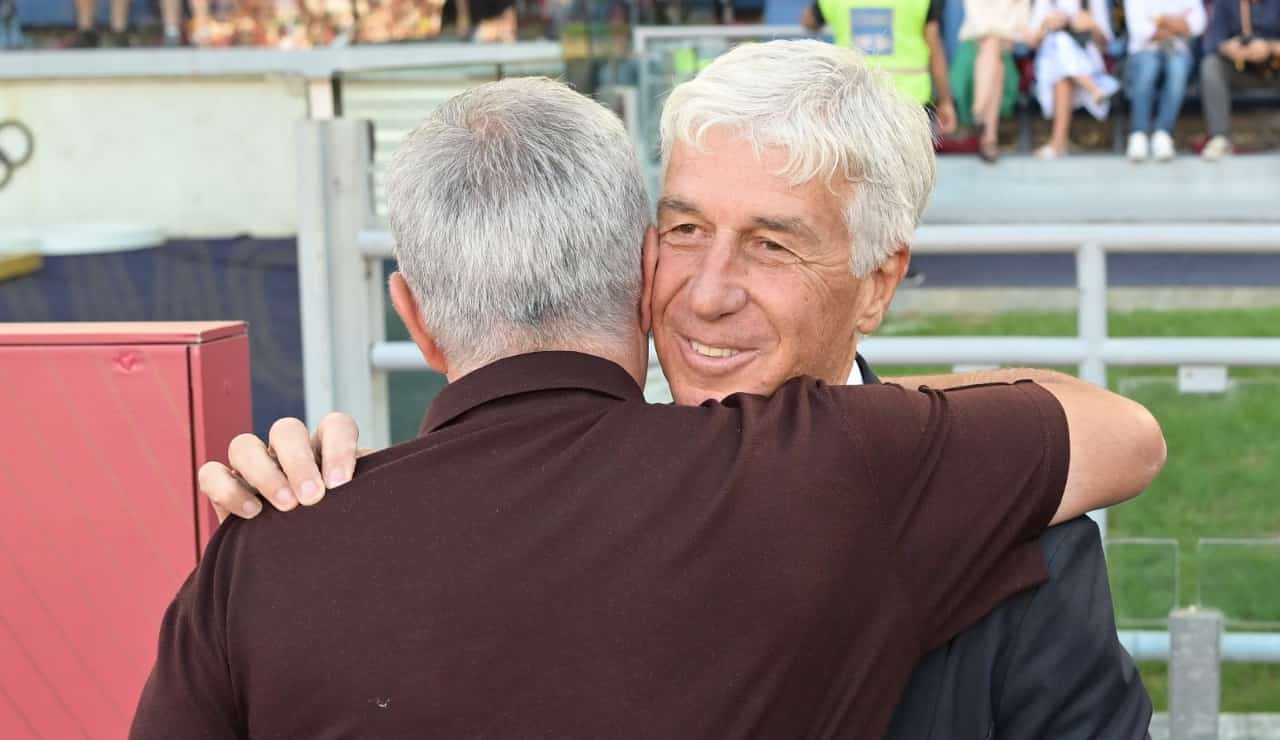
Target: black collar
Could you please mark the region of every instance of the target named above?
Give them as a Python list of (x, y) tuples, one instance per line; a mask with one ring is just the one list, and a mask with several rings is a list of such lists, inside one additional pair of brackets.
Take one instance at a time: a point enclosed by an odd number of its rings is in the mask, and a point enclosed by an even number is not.
[(530, 353), (502, 359), (480, 368), (447, 385), (437, 396), (429, 408), (423, 423), (422, 433), (432, 432), (472, 409), (500, 398), (544, 390), (569, 389), (593, 391), (621, 400), (643, 400), (643, 392), (632, 377), (616, 363), (596, 356), (574, 352), (555, 351)]

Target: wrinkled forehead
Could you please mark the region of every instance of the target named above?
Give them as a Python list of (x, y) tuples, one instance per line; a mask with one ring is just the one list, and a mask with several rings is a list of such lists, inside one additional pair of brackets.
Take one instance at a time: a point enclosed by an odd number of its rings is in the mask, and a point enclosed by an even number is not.
[(658, 215), (666, 211), (714, 213), (733, 213), (761, 222), (800, 222), (817, 231), (840, 222), (844, 227), (851, 184), (845, 180), (833, 184), (830, 178), (818, 176), (797, 184), (784, 170), (790, 154), (784, 147), (761, 147), (727, 129), (714, 129), (696, 142), (675, 142), (664, 165)]

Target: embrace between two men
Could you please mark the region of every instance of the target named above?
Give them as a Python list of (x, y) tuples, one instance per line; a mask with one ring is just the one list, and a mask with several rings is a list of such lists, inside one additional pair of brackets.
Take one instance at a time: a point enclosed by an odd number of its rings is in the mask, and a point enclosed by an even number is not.
[[(313, 439), (300, 421), (277, 422), (267, 444), (246, 434), (231, 445), (232, 470), (213, 462), (201, 470), (201, 487), (231, 520), (224, 522), (163, 620), (158, 660), (140, 702), (131, 737), (552, 737), (1145, 738), (1152, 708), (1131, 661), (1117, 641), (1097, 528), (1081, 514), (1137, 495), (1164, 465), (1161, 428), (1141, 405), (1066, 375), (1028, 369), (879, 381), (855, 350), (859, 336), (876, 331), (908, 266), (910, 242), (936, 179), (928, 115), (852, 51), (812, 41), (778, 41), (735, 48), (671, 93), (661, 117), (665, 175), (655, 229), (636, 154), (622, 124), (601, 106), (551, 80), (523, 78), (482, 85), (444, 103), (402, 145), (388, 173), (388, 206), (400, 271), (390, 279), (391, 301), (429, 364), (451, 381), (429, 408), (419, 438), (357, 459), (355, 423), (340, 414), (325, 419)], [(676, 404), (656, 406), (642, 399), (651, 336)]]

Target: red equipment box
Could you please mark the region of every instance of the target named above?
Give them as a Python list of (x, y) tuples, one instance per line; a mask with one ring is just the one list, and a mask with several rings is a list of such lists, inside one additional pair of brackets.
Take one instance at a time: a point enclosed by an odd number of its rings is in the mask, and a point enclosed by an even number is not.
[(205, 459), (223, 459), (232, 436), (251, 429), (249, 353), (245, 324), (238, 322), (124, 324), (0, 324), (0, 738), (125, 738), (141, 689), (154, 660), (159, 625), (164, 609), (196, 562), (217, 522), (211, 508), (199, 499), (194, 475)]

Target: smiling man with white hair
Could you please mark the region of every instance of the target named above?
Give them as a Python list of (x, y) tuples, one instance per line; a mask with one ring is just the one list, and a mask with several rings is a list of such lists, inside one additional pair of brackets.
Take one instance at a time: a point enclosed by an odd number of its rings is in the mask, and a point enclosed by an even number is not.
[[(856, 352), (857, 337), (876, 330), (908, 265), (910, 240), (934, 183), (934, 161), (927, 119), (919, 107), (899, 97), (852, 52), (816, 42), (774, 42), (734, 49), (673, 93), (664, 111), (662, 126), (666, 170), (645, 306), (662, 366), (677, 402), (713, 409), (736, 405), (744, 392), (768, 395), (791, 386), (791, 379), (809, 375), (831, 383), (876, 381)], [(1151, 706), (1116, 638), (1096, 529), (1079, 519), (1046, 534), (1034, 556), (1052, 579), (1038, 590), (1024, 591), (982, 619), (983, 611), (941, 606), (927, 618), (955, 639), (924, 641), (935, 651), (923, 656), (889, 729), (889, 737), (1143, 737)], [(327, 479), (340, 484), (355, 465), (355, 432), (348, 417), (328, 418), (313, 446), (300, 422), (284, 421), (272, 430), (271, 449), (247, 435), (232, 445), (232, 462), (252, 487), (262, 490), (279, 509), (317, 503), (323, 494), (315, 454), (322, 453)], [(214, 501), (236, 512), (261, 505), (226, 468), (212, 463), (202, 471), (202, 486)], [(1031, 376), (1068, 382), (1031, 371), (1003, 371), (972, 376), (928, 378), (935, 388)], [(902, 459), (904, 476), (929, 463), (928, 427), (904, 421), (919, 456)], [(897, 694), (887, 673), (882, 693), (861, 695), (876, 706), (840, 709), (888, 716)], [(608, 217), (604, 205), (586, 195), (568, 219), (545, 219), (540, 225)], [(816, 705), (789, 728), (849, 727)], [(1004, 435), (1009, 418), (997, 417), (968, 431), (979, 437)], [(539, 170), (556, 190), (568, 171), (548, 163)], [(911, 525), (923, 542), (936, 542), (927, 516)], [(844, 639), (831, 636), (823, 651), (842, 656)], [(979, 472), (1000, 467), (993, 459), (964, 462)], [(788, 469), (817, 477), (798, 454)], [(830, 690), (847, 701), (840, 679), (828, 676)], [(919, 555), (906, 546), (896, 555), (907, 563)], [(437, 287), (458, 290), (467, 284), (455, 279)], [(405, 254), (401, 265), (413, 272), (414, 255)], [(503, 268), (495, 286), (517, 275)], [(767, 481), (781, 491), (789, 478)], [(651, 464), (679, 464), (658, 455)], [(507, 209), (505, 219), (517, 219), (520, 209)], [(887, 647), (913, 652), (906, 643)], [(477, 202), (493, 207), (482, 192)], [(927, 379), (905, 379), (911, 387)], [(731, 694), (732, 679), (720, 688)]]

